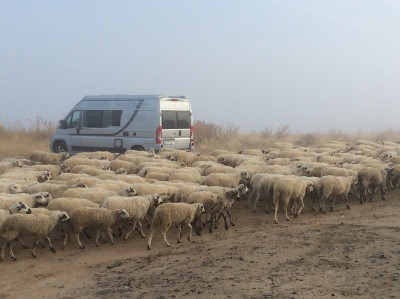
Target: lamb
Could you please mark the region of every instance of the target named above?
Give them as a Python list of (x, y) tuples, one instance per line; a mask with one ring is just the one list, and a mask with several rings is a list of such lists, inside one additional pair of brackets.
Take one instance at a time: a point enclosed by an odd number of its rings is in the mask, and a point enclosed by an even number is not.
[(287, 212), (288, 205), (290, 200), (296, 201), (300, 203), (300, 209), (295, 213), (294, 217), (297, 218), (304, 207), (304, 202), (303, 200), (307, 189), (312, 192), (312, 182), (300, 178), (294, 177), (284, 177), (279, 180), (274, 184), (273, 191), (273, 199), (275, 214), (275, 223), (278, 224), (277, 214), (280, 203), (282, 203), (286, 218), (287, 221), (290, 221)]
[(380, 188), (382, 200), (385, 200), (386, 184), (386, 180), (392, 176), (394, 168), (390, 167), (382, 168), (369, 167), (365, 167), (360, 169), (357, 175), (358, 180), (359, 184), (359, 200), (361, 204), (366, 201), (366, 194), (372, 187), (373, 191), (369, 192), (370, 196), (370, 202), (372, 201), (372, 197), (379, 187)]
[(249, 179), (248, 173), (245, 171), (238, 171), (240, 172), (232, 173), (212, 173), (207, 176), (203, 177), (203, 183), (204, 185), (213, 186), (217, 186), (228, 187), (232, 188), (238, 185), (240, 180), (245, 180)]
[(106, 208), (111, 210), (119, 208), (120, 209), (124, 209), (129, 213), (129, 218), (132, 222), (132, 228), (125, 234), (124, 239), (127, 240), (129, 236), (138, 224), (138, 232), (144, 239), (145, 235), (142, 226), (141, 221), (145, 218), (148, 213), (151, 206), (157, 206), (163, 202), (159, 195), (155, 193), (150, 195), (144, 196), (127, 197), (117, 196), (110, 197), (105, 199), (101, 207)]
[(52, 252), (55, 253), (55, 250), (48, 235), (54, 229), (57, 224), (68, 221), (69, 217), (66, 213), (62, 212), (49, 216), (42, 214), (14, 214), (7, 218), (3, 224), (0, 233), (3, 237), (5, 239), (2, 245), (0, 258), (1, 262), (4, 258), (4, 249), (9, 245), (11, 258), (15, 261), (16, 259), (12, 249), (12, 241), (19, 237), (31, 236), (35, 237), (34, 248), (31, 255), (36, 258), (36, 248), (40, 240), (44, 238), (48, 241)]
[(320, 211), (325, 213), (325, 200), (330, 197), (332, 198), (332, 202), (331, 206), (330, 211), (333, 212), (333, 208), (336, 197), (343, 197), (346, 201), (346, 205), (347, 209), (351, 209), (348, 202), (348, 194), (351, 188), (355, 186), (358, 182), (357, 181), (357, 176), (340, 176), (329, 175), (320, 177), (320, 185), (321, 183), (320, 192)]
[[(86, 228), (97, 228), (97, 234), (95, 243), (97, 247), (99, 246), (99, 242), (98, 242), (101, 232), (108, 233), (111, 243), (114, 244), (111, 226), (118, 222), (129, 218), (129, 215), (127, 211), (123, 209), (119, 209), (111, 210), (104, 208), (99, 207), (95, 208), (91, 207), (81, 207), (72, 212), (70, 216), (72, 229), (80, 248), (82, 249), (86, 248), (82, 244), (79, 237), (81, 232)], [(67, 246), (66, 245), (68, 235), (65, 237), (63, 247)]]
[[(181, 243), (182, 227), (183, 225), (188, 226), (190, 230), (188, 240), (191, 241), (192, 235), (192, 227), (191, 223), (196, 222), (204, 211), (204, 206), (200, 203), (195, 203), (191, 204), (185, 203), (165, 203), (160, 205), (155, 209), (153, 221), (152, 222), (150, 235), (148, 240), (147, 249), (150, 250), (151, 248), (151, 244), (154, 233), (157, 226), (161, 226), (161, 232), (164, 238), (164, 242), (168, 248), (170, 245), (166, 235), (169, 228), (173, 225), (179, 225), (178, 243)], [(198, 235), (200, 233), (196, 230), (195, 230)]]
[(69, 154), (66, 152), (57, 153), (53, 153), (41, 151), (34, 151), (30, 156), (30, 160), (37, 162), (42, 162), (40, 163), (46, 164), (57, 165), (63, 162), (67, 159), (69, 158)]

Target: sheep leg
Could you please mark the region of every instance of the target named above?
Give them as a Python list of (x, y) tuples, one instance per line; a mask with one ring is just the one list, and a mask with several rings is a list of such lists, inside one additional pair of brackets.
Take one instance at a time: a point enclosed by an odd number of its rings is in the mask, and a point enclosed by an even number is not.
[(192, 238), (192, 225), (189, 223), (187, 224), (190, 230), (189, 231), (188, 241), (190, 242)]
[[(225, 226), (225, 229), (228, 230), (228, 227), (226, 217), (224, 214), (224, 211), (222, 211), (221, 213), (220, 211), (218, 218), (221, 216), (223, 217)], [(215, 228), (216, 229), (217, 229), (216, 225)]]
[(290, 221), (290, 219), (288, 215), (288, 210), (287, 212), (288, 208), (288, 201), (284, 201), (284, 205), (283, 206), (286, 219), (286, 221)]
[(38, 245), (40, 240), (38, 239), (34, 241), (33, 246), (33, 250), (31, 254), (33, 258), (36, 258), (36, 249)]
[(151, 244), (153, 236), (154, 230), (154, 226), (152, 223), (151, 228), (150, 235), (148, 240), (147, 249), (150, 250), (151, 248)]
[(141, 237), (145, 238), (146, 236), (143, 231), (143, 229), (142, 225), (140, 221), (138, 221), (138, 226), (139, 230), (138, 231), (139, 235), (141, 235)]
[(23, 247), (24, 249), (28, 249), (29, 248), (21, 238), (15, 238), (18, 239), (18, 240)]
[(321, 196), (320, 200), (320, 204), (319, 211), (324, 214), (326, 213), (325, 208), (325, 200), (328, 199), (324, 196)]
[(133, 231), (134, 229), (135, 231), (137, 221), (133, 221), (133, 223), (132, 227), (125, 235), (124, 240), (127, 240), (129, 236)]
[(333, 212), (333, 209), (336, 197), (332, 197), (332, 201), (330, 209), (330, 212)]
[(178, 236), (177, 243), (181, 243), (181, 239), (182, 229), (182, 225), (181, 223), (178, 227), (179, 231)]
[(346, 204), (346, 208), (349, 209), (350, 209), (349, 201), (348, 196), (348, 194), (345, 194)]
[(4, 252), (6, 247), (9, 242), (5, 239), (1, 247), (0, 260), (1, 261), (5, 260), (4, 259)]
[(17, 260), (13, 252), (12, 247), (12, 242), (7, 243), (9, 244), (9, 252), (11, 257), (15, 262)]
[(102, 231), (99, 229), (98, 228), (95, 241), (96, 247), (99, 247), (100, 246), (98, 241)]
[(54, 254), (56, 251), (53, 246), (51, 240), (48, 236), (44, 236), (46, 237), (42, 238), (42, 243), (44, 246), (44, 240), (45, 238), (48, 242), (50, 247), (50, 249)]
[(225, 209), (225, 210), (227, 213), (228, 214), (231, 226), (235, 226), (235, 223), (233, 222), (233, 218), (232, 214), (228, 208)]
[(279, 202), (276, 200), (274, 200), (274, 216), (275, 224), (278, 224), (277, 215), (279, 206)]
[(167, 235), (166, 237), (167, 232), (171, 225), (172, 224), (168, 224), (162, 232), (161, 232), (163, 236), (164, 240), (165, 243), (168, 248), (170, 245), (170, 244), (167, 239)]
[(297, 218), (300, 214), (302, 210), (304, 207), (304, 201), (301, 199), (299, 199), (300, 203), (300, 208), (294, 215), (295, 218)]
[(209, 228), (209, 233), (212, 233), (213, 223), (213, 222), (215, 218), (215, 213), (213, 213), (212, 212), (211, 217)]
[(385, 192), (386, 194), (385, 190), (386, 191), (384, 186), (382, 184), (380, 188), (381, 190), (381, 196), (382, 200), (385, 200)]
[(76, 239), (80, 248), (83, 249), (85, 248), (82, 244), (80, 240), (80, 236), (79, 238), (80, 233), (76, 233), (75, 236)]
[(112, 229), (111, 228), (107, 228), (107, 232), (109, 236), (111, 244), (114, 245), (113, 234), (112, 233)]
[(64, 249), (65, 249), (69, 235), (70, 234), (65, 234), (65, 237), (61, 248)]
[(252, 212), (255, 212), (256, 211), (256, 207), (258, 207), (258, 203), (260, 199), (261, 195), (261, 193), (260, 195), (261, 191), (257, 191), (257, 196), (255, 200)]

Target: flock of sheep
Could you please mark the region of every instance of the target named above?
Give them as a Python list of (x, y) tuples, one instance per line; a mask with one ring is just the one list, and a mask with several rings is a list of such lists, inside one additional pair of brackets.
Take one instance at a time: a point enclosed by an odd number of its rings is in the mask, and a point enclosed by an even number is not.
[(383, 200), (387, 184), (392, 188), (398, 188), (400, 183), (400, 145), (392, 142), (377, 143), (360, 140), (352, 144), (336, 142), (306, 147), (296, 146), (290, 143), (278, 142), (266, 150), (249, 149), (236, 153), (224, 150), (214, 150), (208, 155), (163, 148), (159, 153), (129, 150), (123, 154), (104, 152), (80, 153), (71, 157), (66, 153), (33, 152), (29, 159), (4, 158), (0, 162), (0, 227), (1, 261), (7, 246), (13, 260), (17, 260), (13, 251), (13, 242), (18, 241), (26, 248), (25, 239), (34, 239), (32, 256), (36, 258), (36, 247), (46, 241), (54, 252), (50, 237), (57, 235), (63, 238), (62, 248), (66, 247), (69, 237), (75, 239), (80, 248), (85, 248), (80, 239), (81, 233), (89, 234), (88, 230), (97, 231), (95, 242), (98, 247), (100, 239), (113, 243), (116, 234), (126, 240), (135, 229), (145, 239), (143, 224), (150, 228), (147, 248), (150, 249), (155, 230), (160, 227), (166, 246), (170, 246), (166, 233), (171, 226), (179, 227), (178, 242), (181, 242), (182, 228), (189, 227), (188, 240), (192, 239), (192, 228), (199, 235), (203, 226), (207, 225), (210, 234), (222, 216), (226, 230), (228, 227), (227, 217), (231, 225), (235, 225), (231, 209), (236, 200), (242, 200), (255, 211), (259, 208), (260, 202), (264, 202), (266, 212), (274, 211), (274, 222), (278, 224), (278, 209), (283, 208), (286, 220), (290, 220), (288, 212), (298, 218), (306, 203), (312, 209), (318, 203), (320, 212), (326, 213), (325, 204), (329, 199), (332, 212), (336, 198), (344, 198), (349, 209), (349, 194), (363, 203), (379, 189)]

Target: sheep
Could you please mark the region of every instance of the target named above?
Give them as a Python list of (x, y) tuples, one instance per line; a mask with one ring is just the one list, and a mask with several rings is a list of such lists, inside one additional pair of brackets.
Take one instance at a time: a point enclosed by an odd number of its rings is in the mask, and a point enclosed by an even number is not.
[(333, 208), (336, 197), (343, 197), (346, 201), (346, 205), (347, 209), (351, 209), (348, 202), (348, 194), (353, 186), (357, 185), (357, 176), (340, 176), (328, 175), (320, 177), (320, 211), (325, 213), (325, 200), (330, 197), (332, 198), (332, 202), (331, 206), (330, 211), (333, 212)]
[(30, 156), (30, 161), (40, 162), (44, 164), (46, 164), (57, 165), (63, 162), (67, 159), (69, 158), (69, 154), (67, 152), (55, 153), (40, 151), (34, 151)]
[(333, 175), (336, 176), (354, 176), (358, 173), (354, 171), (349, 169), (348, 169), (336, 167), (325, 167), (321, 172), (321, 176)]
[(39, 171), (46, 171), (51, 174), (51, 177), (54, 178), (59, 175), (63, 173), (68, 173), (70, 172), (70, 168), (67, 166), (63, 164), (56, 165), (48, 164), (36, 164), (38, 165), (33, 165), (28, 169)]
[(83, 207), (99, 207), (100, 205), (91, 201), (87, 199), (81, 198), (65, 198), (59, 197), (61, 198), (56, 198), (49, 202), (48, 206), (46, 207), (50, 210), (58, 210), (63, 211), (70, 215), (75, 209)]
[(196, 171), (192, 171), (188, 169), (180, 169), (182, 170), (177, 170), (171, 173), (169, 176), (168, 180), (171, 181), (177, 181), (188, 182), (193, 183), (200, 184), (202, 183), (202, 179), (201, 174)]
[[(161, 232), (164, 238), (164, 242), (168, 248), (170, 245), (166, 235), (169, 228), (173, 225), (179, 225), (178, 243), (181, 243), (182, 227), (183, 225), (188, 226), (190, 230), (188, 240), (191, 241), (192, 235), (192, 227), (191, 223), (196, 222), (204, 211), (204, 206), (200, 203), (195, 203), (191, 204), (185, 203), (165, 203), (160, 205), (155, 209), (154, 216), (151, 226), (151, 230), (148, 241), (147, 248), (149, 251), (151, 248), (151, 244), (155, 229), (157, 226), (161, 226)], [(199, 232), (195, 229), (196, 233), (199, 234)]]
[(125, 170), (127, 169), (121, 168), (119, 168), (114, 171), (117, 175), (126, 175), (129, 173)]
[(15, 170), (7, 172), (1, 175), (1, 178), (8, 178), (13, 180), (17, 180), (21, 181), (22, 180), (41, 183), (52, 179), (52, 174), (47, 170), (36, 170), (28, 169), (30, 170), (22, 169), (15, 169)]
[(33, 211), (32, 210), (29, 206), (22, 202), (17, 202), (13, 204), (12, 204), (6, 209), (0, 209), (0, 230), (2, 226), (2, 225), (7, 218), (11, 215), (17, 213), (24, 213), (29, 214)]
[[(204, 207), (205, 212), (206, 216), (206, 223), (207, 221), (207, 214), (212, 215), (212, 214), (217, 212), (218, 211), (222, 211), (224, 208), (223, 204), (225, 204), (221, 201), (218, 201), (218, 195), (214, 192), (207, 190), (200, 190), (194, 192), (189, 195), (186, 202), (190, 204), (195, 203), (201, 203)], [(200, 218), (199, 222), (200, 228), (201, 226), (201, 220)]]
[(69, 220), (69, 216), (63, 212), (49, 216), (42, 214), (14, 214), (8, 217), (3, 224), (0, 233), (5, 240), (2, 245), (1, 250), (0, 260), (4, 260), (4, 249), (9, 245), (11, 258), (15, 261), (16, 259), (12, 249), (12, 241), (18, 238), (27, 236), (28, 237), (35, 237), (33, 252), (31, 253), (34, 258), (36, 257), (36, 248), (40, 240), (44, 238), (48, 241), (51, 251), (55, 254), (55, 250), (48, 235), (54, 229), (57, 224), (65, 222)]
[(187, 198), (194, 192), (199, 191), (199, 190), (204, 188), (204, 186), (200, 185), (188, 185), (188, 184), (181, 187), (176, 190), (174, 198), (174, 202), (187, 202)]
[(30, 207), (34, 207), (46, 205), (47, 203), (46, 193), (41, 193), (29, 194), (21, 193), (13, 196), (9, 196), (5, 198), (0, 198), (0, 208), (4, 209), (11, 205), (19, 202), (23, 202), (24, 203)]
[(268, 213), (269, 211), (269, 203), (272, 202), (272, 196), (273, 187), (276, 181), (286, 176), (279, 174), (264, 174), (257, 182), (257, 184), (254, 184), (253, 189), (257, 195), (256, 196), (253, 208), (253, 210), (251, 211), (255, 212), (257, 206), (260, 199), (265, 199), (266, 201), (265, 212)]
[(137, 175), (133, 174), (123, 175), (123, 176), (111, 173), (107, 174), (105, 174), (95, 177), (98, 179), (109, 182), (115, 181), (124, 182), (129, 184), (142, 183), (146, 183), (146, 180), (143, 178)]
[(280, 203), (282, 203), (286, 218), (287, 221), (290, 221), (287, 212), (288, 205), (290, 200), (297, 201), (300, 203), (300, 209), (295, 213), (294, 218), (298, 217), (304, 206), (303, 200), (307, 189), (312, 191), (312, 183), (303, 179), (294, 177), (285, 177), (275, 182), (273, 189), (273, 201), (275, 213), (274, 219), (276, 224), (278, 223), (277, 214)]
[(53, 198), (56, 198), (62, 196), (62, 195), (65, 191), (66, 190), (70, 188), (84, 188), (88, 187), (84, 184), (79, 183), (71, 185), (70, 185), (66, 183), (58, 183), (54, 184), (50, 183), (41, 183), (43, 184), (38, 184), (27, 186), (25, 187), (23, 191), (30, 194), (41, 192), (46, 192), (50, 193)]
[(0, 161), (0, 175), (7, 172), (8, 171), (13, 168), (19, 168), (23, 167), (23, 164), (18, 160), (14, 159), (9, 161), (3, 161), (5, 160)]
[(163, 202), (159, 195), (155, 193), (150, 195), (142, 196), (128, 197), (116, 196), (110, 197), (105, 199), (101, 207), (106, 208), (111, 210), (119, 208), (124, 209), (128, 212), (129, 218), (132, 222), (132, 228), (125, 234), (124, 239), (127, 240), (129, 236), (138, 224), (138, 233), (145, 239), (141, 222), (145, 218), (148, 213), (151, 206), (157, 206)]
[(400, 184), (400, 164), (395, 164), (393, 167), (393, 172), (391, 176), (389, 178), (389, 182), (392, 189), (399, 188)]
[[(80, 248), (82, 249), (86, 248), (82, 244), (79, 237), (81, 232), (86, 228), (97, 228), (97, 234), (95, 243), (97, 247), (99, 246), (99, 242), (98, 242), (101, 232), (108, 233), (111, 243), (114, 244), (113, 236), (110, 227), (118, 222), (129, 218), (129, 215), (127, 211), (123, 209), (119, 209), (111, 210), (104, 208), (99, 207), (95, 208), (91, 207), (81, 207), (73, 211), (70, 216), (71, 218), (71, 224), (74, 235)], [(65, 248), (68, 237), (67, 234), (63, 243), (63, 247)]]
[(0, 193), (16, 194), (21, 193), (23, 192), (22, 188), (18, 185), (13, 183), (1, 188), (0, 189)]
[(139, 171), (139, 169), (137, 165), (131, 162), (117, 159), (110, 162), (110, 168), (112, 171), (116, 171), (118, 169), (122, 168), (126, 170), (127, 174), (137, 174)]
[(74, 155), (74, 158), (94, 159), (99, 160), (107, 160), (112, 161), (118, 157), (119, 155), (120, 157), (120, 153), (113, 153), (106, 151), (97, 151), (93, 152), (81, 152)]
[(366, 193), (373, 187), (373, 192), (369, 192), (370, 196), (370, 202), (372, 201), (372, 197), (379, 187), (380, 188), (382, 200), (385, 200), (386, 186), (386, 182), (387, 178), (392, 176), (394, 169), (389, 167), (383, 168), (367, 167), (363, 167), (365, 168), (360, 169), (357, 175), (358, 180), (359, 184), (359, 201), (361, 204), (366, 201)]
[(109, 166), (110, 162), (111, 161), (106, 160), (102, 160), (85, 158), (79, 158), (74, 156), (64, 161), (63, 164), (67, 166), (71, 169), (72, 169), (76, 166), (83, 165), (91, 166), (100, 168), (104, 166)]
[(132, 185), (135, 190), (137, 191), (139, 196), (146, 195), (148, 195), (156, 193), (160, 195), (163, 199), (163, 200), (172, 201), (175, 194), (175, 192), (179, 189), (176, 187), (159, 184), (153, 183), (155, 184), (145, 183), (138, 183)]
[(239, 171), (235, 173), (212, 173), (207, 176), (203, 177), (203, 183), (204, 185), (213, 186), (217, 186), (230, 187), (232, 188), (238, 185), (240, 180), (249, 178), (248, 173), (245, 171)]

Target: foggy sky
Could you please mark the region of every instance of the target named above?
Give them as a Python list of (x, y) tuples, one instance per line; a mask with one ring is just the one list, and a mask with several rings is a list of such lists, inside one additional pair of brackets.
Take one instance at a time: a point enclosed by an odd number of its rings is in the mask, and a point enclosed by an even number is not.
[(212, 1), (93, 1), (12, 1), (0, 0), (0, 101), (1, 107), (0, 124), (10, 125), (17, 120), (24, 123), (39, 116), (48, 121), (57, 121), (65, 116), (76, 102), (86, 95), (113, 94), (159, 94), (184, 95), (192, 101), (194, 119), (224, 125), (230, 123), (237, 125), (243, 133), (287, 125), (291, 132), (326, 132), (333, 129), (348, 132), (373, 132), (386, 129), (400, 129), (400, 7), (398, 1), (314, 0), (244, 1), (240, 0)]

